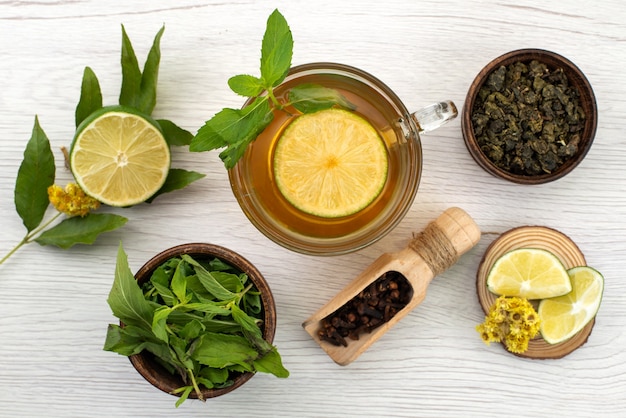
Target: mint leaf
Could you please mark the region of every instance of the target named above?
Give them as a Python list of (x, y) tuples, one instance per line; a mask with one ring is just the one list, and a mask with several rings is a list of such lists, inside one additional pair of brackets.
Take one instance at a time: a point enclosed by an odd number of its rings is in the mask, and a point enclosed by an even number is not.
[(200, 333), (204, 330), (204, 328), (201, 322), (197, 320), (191, 320), (190, 322), (186, 323), (184, 327), (176, 333), (180, 336), (180, 337), (190, 341), (195, 339), (199, 337)]
[(348, 101), (341, 93), (336, 90), (319, 85), (310, 83), (305, 83), (291, 88), (289, 92), (289, 100), (292, 105), (302, 113), (310, 113), (330, 108), (336, 105), (349, 109), (355, 109), (355, 105)]
[(271, 350), (263, 356), (256, 359), (253, 362), (254, 367), (257, 371), (272, 374), (280, 378), (287, 378), (289, 375), (289, 371), (283, 366), (281, 357), (276, 349)]
[(144, 66), (144, 68), (141, 80), (140, 93), (137, 104), (139, 110), (149, 115), (151, 114), (156, 104), (157, 98), (157, 86), (161, 54), (160, 49), (160, 41), (165, 29), (164, 25), (159, 31), (155, 37)]
[(172, 308), (165, 306), (161, 306), (154, 311), (151, 328), (153, 333), (158, 339), (163, 341), (167, 343), (169, 341), (168, 334), (166, 328), (166, 321), (169, 315), (172, 311)]
[(239, 75), (232, 77), (228, 80), (228, 84), (232, 91), (242, 96), (247, 97), (253, 97), (259, 95), (265, 88), (262, 80), (257, 77), (249, 75)]
[(240, 292), (244, 289), (244, 285), (240, 279), (239, 275), (231, 273), (220, 271), (211, 271), (212, 276), (224, 287), (234, 293)]
[(230, 335), (208, 332), (203, 334), (200, 341), (191, 356), (195, 360), (202, 364), (212, 367), (218, 368), (222, 368), (234, 365), (242, 366), (246, 370), (252, 371), (251, 363), (252, 359), (258, 358), (258, 354), (248, 341), (243, 337), (235, 335)]
[(130, 326), (126, 326), (123, 328), (118, 325), (113, 324), (109, 324), (107, 331), (104, 347), (104, 351), (109, 351), (116, 352), (125, 356), (130, 356), (140, 353), (147, 345), (152, 338), (151, 335), (141, 328)]
[(266, 30), (262, 41), (261, 60), (261, 77), (263, 80), (266, 88), (275, 86), (281, 83), (286, 76), (291, 66), (292, 55), (293, 51), (293, 39), (291, 31), (285, 19), (278, 10), (274, 10), (272, 14), (268, 18)]
[(184, 188), (190, 184), (206, 176), (204, 174), (193, 171), (189, 171), (182, 169), (171, 168), (169, 171), (165, 182), (161, 188), (145, 202), (151, 203), (160, 195)]
[(186, 130), (181, 128), (171, 121), (163, 119), (160, 119), (156, 121), (160, 126), (164, 136), (167, 142), (170, 146), (186, 146), (190, 144), (193, 137), (193, 134)]
[(49, 205), (47, 189), (54, 183), (55, 173), (55, 164), (49, 141), (45, 133), (39, 124), (38, 118), (36, 116), (31, 137), (24, 152), (24, 158), (18, 171), (14, 193), (14, 199), (17, 212), (29, 232), (39, 226)]
[(81, 87), (81, 95), (75, 111), (75, 125), (77, 127), (90, 115), (95, 111), (103, 107), (103, 104), (101, 90), (99, 82), (93, 70), (89, 67), (85, 67)]
[[(243, 330), (256, 338), (262, 339), (262, 334), (261, 330), (258, 325), (257, 320), (251, 317), (236, 305), (231, 306), (232, 316), (235, 321), (242, 326)], [(254, 340), (251, 342), (256, 343)]]
[(256, 139), (259, 134), (270, 124), (274, 117), (268, 101), (260, 97), (250, 105), (240, 111), (242, 116), (239, 122), (240, 128), (240, 134), (238, 138), (232, 138), (236, 141), (229, 143), (225, 150), (219, 155), (227, 169), (233, 168), (243, 155), (249, 144)]
[(166, 306), (174, 306), (178, 301), (176, 297), (173, 293), (168, 287), (163, 285), (157, 281), (151, 280), (151, 282), (158, 294), (162, 299)]
[(224, 147), (228, 147), (220, 155), (227, 169), (232, 168), (243, 154), (247, 145), (257, 137), (273, 119), (273, 114), (267, 99), (259, 96), (253, 103), (240, 110), (226, 108), (219, 112), (200, 129), (192, 141), (189, 149), (194, 152), (207, 151)]
[(172, 279), (170, 283), (170, 287), (172, 291), (177, 298), (180, 303), (187, 303), (187, 283), (184, 266), (184, 263), (179, 263), (177, 267), (174, 272)]
[(41, 245), (51, 245), (66, 249), (71, 247), (76, 244), (93, 244), (100, 234), (106, 232), (116, 229), (124, 225), (128, 220), (124, 217), (113, 214), (99, 214), (91, 213), (84, 217), (74, 217), (68, 218), (57, 225), (45, 231), (34, 240)]
[(220, 300), (225, 301), (234, 299), (236, 295), (225, 288), (215, 279), (212, 274), (208, 271), (198, 262), (186, 254), (180, 256), (184, 261), (194, 266), (197, 277), (207, 291)]
[(119, 99), (119, 104), (139, 109), (139, 99), (141, 90), (142, 76), (134, 50), (123, 25), (122, 26), (122, 50), (121, 55), (122, 81)]
[(230, 310), (222, 305), (215, 304), (217, 303), (211, 303), (206, 302), (202, 303), (189, 303), (184, 306), (184, 309), (189, 310), (206, 313), (213, 315), (226, 316), (230, 315)]
[(209, 151), (227, 146), (231, 142), (236, 141), (238, 130), (238, 125), (243, 118), (240, 111), (241, 110), (226, 108), (216, 114), (202, 126), (192, 140), (190, 144), (189, 151), (196, 152)]
[(146, 300), (129, 267), (127, 257), (120, 243), (117, 255), (115, 277), (112, 288), (109, 294), (107, 301), (114, 315), (118, 318), (125, 324), (151, 329), (154, 309), (150, 303)]

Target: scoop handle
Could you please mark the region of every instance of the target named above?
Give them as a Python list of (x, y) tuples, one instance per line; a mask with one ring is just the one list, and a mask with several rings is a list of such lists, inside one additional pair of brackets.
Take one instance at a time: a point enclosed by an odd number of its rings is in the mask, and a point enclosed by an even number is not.
[(417, 253), (429, 266), (434, 276), (446, 270), (457, 261), (459, 257), (477, 244), (481, 235), (480, 229), (468, 213), (457, 207), (451, 207), (446, 210), (434, 221), (430, 223), (422, 233), (416, 234), (407, 247)]

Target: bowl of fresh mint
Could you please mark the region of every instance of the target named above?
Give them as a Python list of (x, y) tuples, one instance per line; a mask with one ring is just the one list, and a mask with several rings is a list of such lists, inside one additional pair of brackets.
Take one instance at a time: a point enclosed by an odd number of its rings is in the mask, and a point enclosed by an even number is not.
[(258, 372), (268, 373), (283, 378), (289, 375), (273, 342), (276, 326), (276, 312), (274, 299), (268, 284), (257, 268), (241, 255), (221, 246), (204, 243), (191, 243), (172, 247), (158, 254), (147, 262), (133, 275), (130, 270), (125, 252), (120, 245), (114, 283), (107, 302), (120, 324), (109, 324), (104, 349), (128, 356), (135, 369), (152, 385), (165, 392), (179, 397), (177, 406), (189, 398), (204, 400), (226, 394), (241, 386)]

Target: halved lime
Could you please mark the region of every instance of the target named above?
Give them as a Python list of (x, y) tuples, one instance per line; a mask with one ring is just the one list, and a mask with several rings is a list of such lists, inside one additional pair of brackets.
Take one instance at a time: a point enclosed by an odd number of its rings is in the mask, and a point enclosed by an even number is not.
[(533, 248), (522, 248), (507, 252), (496, 261), (487, 276), (487, 288), (494, 293), (500, 295), (530, 299), (542, 299), (568, 294), (572, 289), (570, 279), (565, 268), (559, 259), (549, 251)]
[(275, 179), (278, 188), (282, 194), (293, 206), (306, 213), (322, 217), (334, 218), (351, 215), (365, 208), (381, 193), (387, 178), (388, 158), (385, 144), (374, 127), (362, 117), (350, 111), (333, 108), (299, 116), (287, 127), (278, 141), (273, 158)]
[(572, 291), (566, 295), (542, 300), (539, 305), (538, 314), (541, 322), (540, 331), (544, 340), (551, 344), (559, 343), (572, 337), (588, 324), (596, 315), (601, 302), (604, 286), (604, 277), (597, 271), (589, 266), (571, 268), (568, 272), (572, 285)]
[(114, 106), (103, 108), (95, 112), (83, 121), (76, 132), (70, 153), (70, 166), (76, 180), (85, 193), (105, 204), (122, 207), (134, 205), (145, 201), (157, 192), (165, 182), (170, 168), (170, 154), (169, 147), (157, 123), (148, 116), (128, 107)]

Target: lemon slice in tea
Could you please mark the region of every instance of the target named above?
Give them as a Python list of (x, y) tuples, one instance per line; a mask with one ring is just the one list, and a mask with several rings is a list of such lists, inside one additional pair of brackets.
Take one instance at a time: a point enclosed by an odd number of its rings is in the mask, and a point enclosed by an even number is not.
[(565, 295), (541, 301), (538, 308), (538, 314), (541, 322), (540, 331), (544, 340), (550, 344), (556, 344), (571, 338), (589, 323), (596, 315), (601, 302), (604, 284), (603, 276), (594, 268), (586, 267), (576, 267), (567, 271), (572, 283), (572, 291)]
[(385, 144), (374, 127), (366, 120), (350, 111), (333, 108), (299, 116), (287, 127), (277, 143), (273, 159), (276, 184), (281, 193), (293, 206), (306, 213), (321, 217), (332, 218), (348, 216), (360, 211), (370, 204), (381, 193), (387, 178), (388, 158)]
[(532, 248), (522, 248), (507, 252), (496, 260), (487, 277), (487, 287), (493, 293), (500, 295), (530, 299), (541, 299), (564, 295), (570, 292), (572, 287), (567, 271), (559, 259), (549, 251)]
[(123, 207), (141, 203), (156, 193), (164, 183), (168, 174), (170, 165), (170, 154), (169, 147), (157, 123), (133, 109), (119, 106), (102, 108), (92, 114), (78, 127), (70, 153), (70, 166), (77, 182), (86, 194), (108, 205)]

